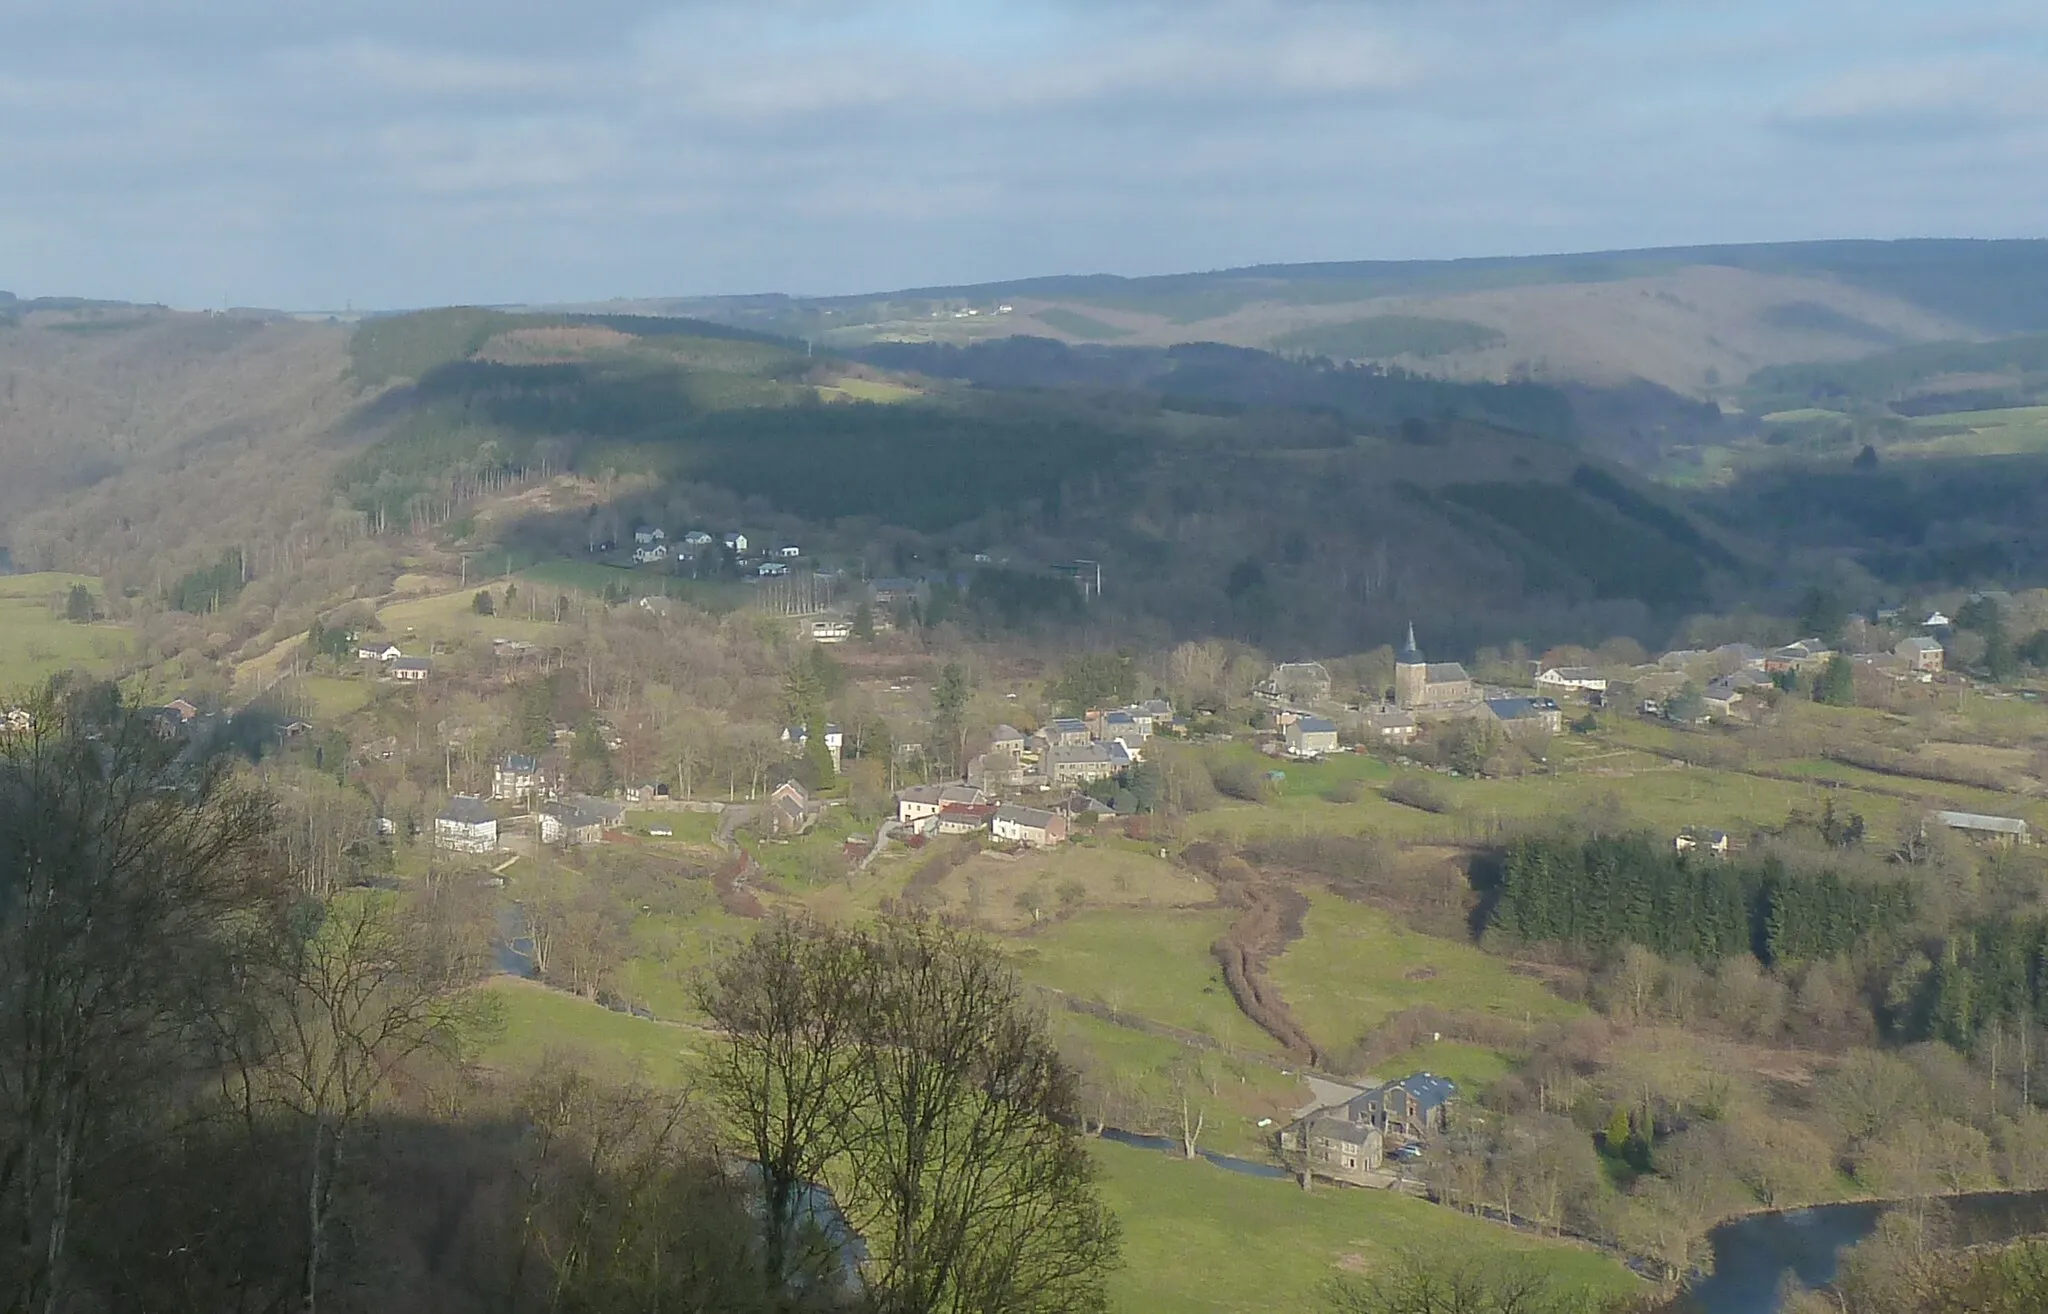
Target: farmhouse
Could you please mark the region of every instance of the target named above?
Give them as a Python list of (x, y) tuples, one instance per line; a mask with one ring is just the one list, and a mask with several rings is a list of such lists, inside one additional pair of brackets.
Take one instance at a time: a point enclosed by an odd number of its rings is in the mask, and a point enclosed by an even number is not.
[(390, 677), (395, 680), (410, 682), (426, 682), (432, 669), (432, 662), (424, 658), (408, 658), (402, 657), (390, 662)]
[(1675, 836), (1673, 842), (1675, 851), (1680, 853), (1702, 851), (1725, 858), (1730, 851), (1730, 837), (1726, 831), (1686, 827)]
[(1510, 738), (1541, 733), (1556, 733), (1562, 727), (1562, 714), (1552, 699), (1512, 698), (1487, 699), (1485, 706), (1490, 716)]
[(1326, 667), (1316, 662), (1280, 663), (1272, 668), (1260, 691), (1270, 697), (1287, 703), (1309, 703), (1325, 701), (1331, 697), (1332, 680)]
[(366, 645), (358, 648), (357, 657), (362, 660), (373, 660), (387, 662), (396, 660), (403, 656), (402, 652), (396, 644), (386, 644), (384, 645)]
[(1773, 650), (1766, 656), (1765, 669), (1774, 673), (1789, 671), (1803, 671), (1824, 663), (1834, 655), (1834, 650), (1819, 638), (1809, 638)]
[(660, 562), (666, 560), (668, 556), (668, 549), (666, 544), (657, 543), (650, 546), (636, 548), (632, 555), (633, 561), (638, 564), (647, 564)]
[(897, 794), (897, 814), (899, 823), (910, 824), (936, 817), (945, 806), (980, 805), (988, 800), (982, 789), (966, 784), (930, 784), (908, 787)]
[(822, 619), (811, 622), (811, 636), (814, 642), (825, 644), (843, 643), (852, 637), (853, 625), (846, 620), (832, 619)]
[(1346, 1106), (1354, 1120), (1366, 1122), (1391, 1136), (1419, 1139), (1447, 1129), (1449, 1108), (1456, 1096), (1456, 1085), (1448, 1079), (1425, 1072), (1383, 1085), (1355, 1098)]
[(667, 536), (664, 529), (657, 527), (642, 527), (635, 530), (634, 536), (636, 544), (647, 545), (664, 542)]
[(1284, 730), (1287, 753), (1292, 757), (1309, 758), (1339, 751), (1338, 730), (1334, 723), (1322, 717), (1304, 716), (1293, 719)]
[(722, 540), (723, 546), (735, 553), (744, 553), (748, 550), (749, 542), (745, 533), (733, 532), (724, 535)]
[(1290, 1125), (1280, 1135), (1281, 1149), (1297, 1155), (1305, 1155), (1310, 1173), (1363, 1185), (1383, 1162), (1384, 1137), (1381, 1131), (1367, 1123), (1354, 1122), (1341, 1114), (1342, 1105), (1333, 1110), (1318, 1110)]
[(1411, 744), (1417, 737), (1420, 728), (1412, 713), (1397, 707), (1380, 707), (1367, 712), (1366, 723), (1370, 730), (1384, 742), (1402, 745)]
[(434, 842), (436, 847), (457, 852), (484, 853), (495, 851), (498, 846), (498, 820), (484, 801), (474, 795), (453, 795), (434, 821)]
[(1604, 692), (1607, 688), (1607, 680), (1590, 667), (1557, 667), (1546, 669), (1537, 675), (1536, 684), (1545, 691)]
[(1397, 705), (1409, 709), (1440, 709), (1471, 705), (1477, 698), (1474, 682), (1460, 663), (1429, 663), (1420, 651), (1411, 624), (1406, 645), (1397, 657), (1395, 668), (1395, 692)]
[(1895, 647), (1894, 654), (1904, 662), (1910, 671), (1920, 674), (1936, 674), (1944, 671), (1945, 653), (1942, 644), (1929, 637), (1921, 636), (1904, 639)]
[(1068, 835), (1068, 820), (1057, 813), (1018, 805), (1004, 805), (996, 809), (991, 819), (991, 829), (995, 838), (1024, 844), (1033, 847), (1051, 847), (1064, 841)]
[(583, 795), (544, 804), (539, 815), (540, 838), (544, 844), (584, 845), (601, 843), (606, 830), (623, 822), (623, 808)]

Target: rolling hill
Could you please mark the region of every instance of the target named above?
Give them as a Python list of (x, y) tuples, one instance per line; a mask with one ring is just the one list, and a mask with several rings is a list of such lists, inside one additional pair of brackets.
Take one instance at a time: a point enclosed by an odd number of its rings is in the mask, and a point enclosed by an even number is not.
[(2048, 328), (2048, 242), (1927, 240), (1896, 242), (1811, 242), (1457, 260), (1279, 265), (1155, 277), (1075, 276), (823, 298), (773, 296), (648, 300), (620, 305), (643, 313), (684, 314), (816, 340), (837, 347), (877, 341), (968, 343), (1024, 333), (1066, 341), (1153, 345), (1206, 341), (1388, 363), (1446, 378), (1501, 380), (1521, 376), (1612, 384), (1639, 377), (1701, 397), (1732, 389), (1760, 367), (1787, 362), (1845, 360), (1908, 343), (1985, 338)]

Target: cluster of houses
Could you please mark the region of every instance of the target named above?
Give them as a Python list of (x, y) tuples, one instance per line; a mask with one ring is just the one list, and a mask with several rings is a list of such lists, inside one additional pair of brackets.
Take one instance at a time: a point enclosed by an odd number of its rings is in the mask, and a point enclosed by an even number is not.
[[(1146, 741), (1176, 728), (1175, 711), (1164, 699), (1151, 699), (1118, 708), (1094, 710), (1080, 717), (1054, 719), (1031, 734), (1005, 724), (994, 728), (987, 750), (970, 761), (964, 781), (913, 786), (896, 795), (898, 828), (912, 836), (988, 833), (998, 840), (1030, 847), (1051, 847), (1067, 840), (1074, 817), (1110, 810), (1102, 802), (1074, 792), (1081, 786), (1111, 778), (1142, 759)], [(1002, 796), (1027, 793), (1038, 796), (1032, 805)]]
[(510, 752), (494, 763), (492, 788), (489, 797), (455, 794), (433, 821), (435, 846), (460, 853), (492, 853), (501, 847), (499, 804), (526, 811), (520, 824), (531, 823), (541, 843), (569, 846), (595, 844), (625, 824), (624, 805), (592, 796), (564, 792), (559, 773), (537, 756)]
[(694, 560), (698, 553), (716, 543), (733, 556), (743, 569), (751, 569), (760, 577), (788, 575), (791, 563), (804, 556), (800, 544), (783, 544), (756, 555), (746, 533), (735, 531), (716, 537), (700, 528), (685, 532), (671, 545), (667, 531), (661, 527), (641, 526), (634, 531), (633, 562), (638, 565)]
[(1279, 1134), (1280, 1148), (1307, 1173), (1360, 1186), (1390, 1184), (1382, 1169), (1385, 1159), (1413, 1160), (1432, 1139), (1448, 1129), (1450, 1112), (1458, 1093), (1454, 1081), (1425, 1072), (1348, 1094), (1340, 1100), (1305, 1110)]

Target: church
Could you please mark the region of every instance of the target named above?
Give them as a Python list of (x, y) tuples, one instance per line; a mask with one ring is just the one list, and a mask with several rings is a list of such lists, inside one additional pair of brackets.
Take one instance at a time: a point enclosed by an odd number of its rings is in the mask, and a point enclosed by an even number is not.
[(1401, 708), (1420, 711), (1449, 709), (1468, 706), (1478, 700), (1478, 691), (1471, 677), (1459, 662), (1429, 663), (1419, 649), (1411, 622), (1408, 632), (1406, 645), (1396, 658), (1395, 673), (1395, 702)]

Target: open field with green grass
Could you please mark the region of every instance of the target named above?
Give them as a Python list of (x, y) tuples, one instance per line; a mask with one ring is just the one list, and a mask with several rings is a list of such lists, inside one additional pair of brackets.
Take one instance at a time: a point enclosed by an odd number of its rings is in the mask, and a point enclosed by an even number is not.
[(309, 701), (315, 721), (326, 722), (346, 716), (368, 705), (376, 696), (376, 687), (368, 678), (333, 676), (307, 676), (297, 682), (299, 689)]
[(1449, 1078), (1458, 1085), (1461, 1098), (1476, 1099), (1489, 1086), (1508, 1074), (1515, 1065), (1514, 1060), (1497, 1050), (1453, 1041), (1428, 1042), (1378, 1063), (1373, 1075), (1384, 1080), (1395, 1080), (1416, 1072), (1426, 1072)]
[[(1064, 1057), (1098, 1087), (1112, 1091), (1109, 1120), (1130, 1130), (1172, 1134), (1178, 1113), (1177, 1071), (1191, 1079), (1196, 1105), (1206, 1117), (1201, 1147), (1259, 1162), (1274, 1157), (1276, 1129), (1310, 1098), (1306, 1084), (1273, 1063), (1253, 1062), (1194, 1047), (1063, 1008), (1055, 1002), (1049, 1005), (1049, 1025)], [(1257, 1123), (1270, 1118), (1276, 1126), (1261, 1129)]]
[(1120, 910), (1082, 913), (1012, 942), (1013, 961), (1024, 980), (1108, 1005), (1116, 1010), (1205, 1035), (1247, 1051), (1278, 1053), (1277, 1044), (1239, 1011), (1208, 948), (1228, 925), (1233, 914), (1222, 910)]
[(497, 1009), (501, 1026), (476, 1055), (483, 1063), (509, 1072), (530, 1071), (557, 1053), (585, 1068), (595, 1068), (621, 1077), (639, 1075), (659, 1084), (679, 1083), (698, 1050), (696, 1034), (676, 1024), (649, 1021), (614, 1012), (560, 991), (506, 977), (495, 979), (487, 989)]
[[(473, 609), (474, 589), (401, 600), (378, 608), (377, 617), (381, 629), (367, 637), (406, 646), (408, 640), (448, 643), (505, 638), (547, 645), (554, 635), (567, 632), (549, 620), (529, 620), (523, 615), (478, 615)], [(502, 602), (501, 587), (493, 590)]]
[(83, 584), (99, 598), (100, 584), (89, 577), (52, 573), (0, 576), (0, 691), (24, 690), (39, 684), (58, 672), (78, 668), (98, 675), (113, 672), (134, 650), (134, 636), (121, 626), (109, 623), (81, 624), (64, 620), (63, 603), (73, 585)]
[(1450, 1010), (1483, 1012), (1517, 1020), (1565, 1018), (1584, 1011), (1552, 994), (1540, 980), (1514, 973), (1506, 962), (1468, 944), (1418, 934), (1398, 925), (1389, 914), (1325, 893), (1313, 894), (1301, 937), (1268, 964), (1269, 973), (1296, 1017), (1320, 1047), (1335, 1053), (1404, 1008), (1427, 1004)]
[(1408, 1196), (1386, 1191), (1334, 1188), (1304, 1192), (1288, 1180), (1255, 1178), (1150, 1150), (1097, 1141), (1105, 1197), (1124, 1225), (1124, 1266), (1113, 1280), (1111, 1308), (1122, 1314), (1252, 1314), (1318, 1308), (1323, 1290), (1333, 1278), (1397, 1262), (1404, 1254), (1525, 1256), (1569, 1284), (1609, 1294), (1647, 1290), (1612, 1257), (1579, 1245), (1539, 1240)]

